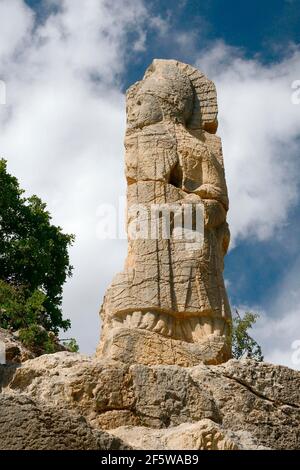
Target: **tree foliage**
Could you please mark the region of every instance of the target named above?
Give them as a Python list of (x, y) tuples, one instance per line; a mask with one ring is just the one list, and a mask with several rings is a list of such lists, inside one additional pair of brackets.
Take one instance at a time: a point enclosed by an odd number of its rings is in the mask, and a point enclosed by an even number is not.
[(63, 233), (62, 229), (51, 223), (51, 217), (44, 204), (37, 196), (25, 197), (24, 192), (19, 186), (18, 180), (7, 172), (6, 160), (1, 159), (0, 164), (0, 326), (4, 328), (19, 329), (27, 329), (30, 337), (30, 327), (32, 335), (37, 332), (36, 327), (43, 327), (46, 331), (58, 334), (59, 329), (67, 330), (70, 326), (70, 321), (63, 319), (61, 306), (63, 285), (72, 272), (72, 268), (70, 264), (68, 250), (74, 239), (73, 235)]
[(27, 327), (32, 324), (43, 324), (43, 318), (45, 315), (45, 310), (44, 303), (46, 297), (44, 293), (39, 290), (36, 290), (32, 293), (28, 292), (27, 289), (21, 286), (15, 287), (0, 279), (0, 324), (2, 328), (16, 330)]
[(238, 359), (245, 356), (254, 359), (258, 361), (263, 361), (263, 357), (261, 348), (257, 342), (249, 335), (248, 331), (256, 322), (260, 315), (249, 312), (246, 312), (242, 318), (237, 310), (232, 320), (232, 353), (234, 358)]
[(77, 339), (71, 338), (70, 339), (62, 341), (64, 346), (71, 352), (77, 353), (78, 351), (79, 353), (79, 346), (76, 340)]

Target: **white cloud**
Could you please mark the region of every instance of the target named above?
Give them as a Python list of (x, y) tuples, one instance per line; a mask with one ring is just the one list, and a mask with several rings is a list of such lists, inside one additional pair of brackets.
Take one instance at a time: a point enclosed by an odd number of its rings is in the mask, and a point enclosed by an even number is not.
[[(82, 9), (82, 2), (76, 0), (48, 1), (49, 5), (57, 4), (58, 9), (47, 17), (43, 24), (36, 24), (32, 10), (21, 0), (1, 0), (0, 5), (1, 23), (10, 27), (0, 29), (0, 74), (7, 84), (7, 106), (0, 106), (0, 154), (8, 159), (8, 170), (18, 177), (21, 185), (30, 193), (36, 193), (46, 202), (56, 224), (61, 225), (65, 231), (76, 233), (76, 243), (71, 252), (71, 261), (75, 268), (73, 277), (66, 285), (64, 296), (64, 309), (66, 316), (71, 318), (73, 326), (67, 336), (73, 335), (78, 338), (83, 351), (93, 352), (99, 335), (98, 312), (105, 289), (116, 271), (120, 270), (124, 261), (126, 247), (124, 242), (101, 242), (96, 238), (97, 208), (101, 202), (117, 204), (119, 195), (125, 192), (125, 184), (123, 174), (123, 138), (125, 127), (125, 101), (117, 78), (124, 69), (129, 52), (127, 48), (138, 42), (138, 49), (144, 40), (143, 26), (148, 14), (141, 0), (109, 2), (102, 0), (86, 0)], [(129, 44), (126, 38), (129, 31), (134, 32), (134, 40)]]
[(219, 107), (219, 133), (222, 137), (226, 171), (230, 200), (229, 220), (234, 242), (239, 238), (256, 237), (261, 240), (271, 238), (286, 221), (289, 210), (298, 202), (299, 164), (300, 113), (300, 106), (293, 105), (291, 101), (292, 90), (291, 86), (293, 81), (300, 77), (300, 48), (291, 47), (286, 58), (275, 64), (264, 65), (257, 60), (249, 60), (244, 58), (241, 51), (226, 45), (222, 42), (217, 42), (210, 50), (203, 52), (196, 63), (217, 84)]
[(24, 4), (23, 0), (0, 0), (0, 7), (1, 29), (0, 35), (1, 39), (0, 44), (0, 61), (5, 63), (6, 60), (10, 61), (12, 56), (18, 52), (23, 46), (33, 25), (33, 12)]
[(260, 316), (253, 328), (253, 336), (261, 346), (264, 357), (267, 362), (283, 365), (300, 370), (300, 291), (299, 287), (300, 271), (300, 255), (295, 259), (291, 268), (281, 280), (278, 288), (274, 290), (273, 294), (263, 308), (257, 304), (237, 306), (238, 311), (243, 313), (247, 311), (258, 313)]
[[(267, 310), (263, 311), (258, 305), (252, 305), (247, 307), (243, 306), (237, 309), (241, 312), (249, 311), (254, 312), (259, 312), (260, 316), (256, 324), (253, 328), (253, 334), (250, 330), (249, 332), (261, 346), (265, 361), (276, 364), (284, 365), (294, 369), (300, 370), (300, 348), (298, 343), (300, 343), (300, 310), (299, 306), (291, 310), (277, 311), (271, 305)], [(282, 298), (287, 296), (283, 293)]]

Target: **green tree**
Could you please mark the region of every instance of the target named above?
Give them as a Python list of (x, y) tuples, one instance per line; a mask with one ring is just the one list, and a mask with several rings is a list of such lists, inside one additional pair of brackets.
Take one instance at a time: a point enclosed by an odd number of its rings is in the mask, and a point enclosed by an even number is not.
[(50, 214), (46, 209), (46, 205), (36, 196), (26, 198), (16, 178), (10, 175), (7, 171), (6, 161), (2, 159), (0, 163), (0, 302), (0, 327), (16, 329), (27, 328), (37, 325), (57, 335), (60, 329), (67, 330), (70, 326), (70, 321), (63, 319), (61, 306), (62, 302), (62, 289), (66, 279), (73, 274), (69, 259), (68, 249), (75, 239), (73, 235), (63, 233), (62, 229), (52, 224)]
[(69, 339), (61, 340), (62, 343), (67, 350), (71, 352), (75, 352), (75, 353), (79, 352), (79, 346), (76, 340), (77, 339), (71, 338)]
[(249, 335), (248, 331), (256, 322), (260, 315), (249, 312), (246, 312), (242, 318), (237, 310), (236, 310), (235, 314), (232, 319), (232, 330), (231, 334), (232, 340), (232, 353), (234, 358), (238, 359), (245, 355), (250, 358), (254, 359), (258, 361), (263, 361), (263, 357), (261, 348), (257, 342)]
[(15, 287), (0, 279), (0, 325), (2, 328), (16, 330), (29, 327), (29, 325), (36, 324), (42, 325), (45, 312), (44, 302), (45, 302), (46, 295), (37, 289), (33, 293), (29, 293), (23, 286)]

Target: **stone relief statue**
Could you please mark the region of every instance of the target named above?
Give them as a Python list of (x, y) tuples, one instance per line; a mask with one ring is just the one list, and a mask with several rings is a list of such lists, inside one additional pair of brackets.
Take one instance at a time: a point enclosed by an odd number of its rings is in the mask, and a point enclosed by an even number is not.
[(176, 364), (189, 366), (202, 362), (214, 364), (226, 361), (230, 356), (229, 324), (231, 315), (223, 278), (223, 260), (228, 248), (230, 235), (226, 219), (228, 208), (228, 198), (224, 170), (221, 141), (215, 134), (217, 130), (217, 98), (214, 84), (195, 68), (173, 60), (154, 60), (146, 72), (143, 80), (130, 87), (127, 93), (127, 128), (125, 140), (126, 155), (125, 160), (128, 189), (127, 194), (128, 254), (124, 271), (116, 276), (106, 294), (101, 311), (102, 322), (102, 335), (97, 354), (122, 361), (149, 364)]

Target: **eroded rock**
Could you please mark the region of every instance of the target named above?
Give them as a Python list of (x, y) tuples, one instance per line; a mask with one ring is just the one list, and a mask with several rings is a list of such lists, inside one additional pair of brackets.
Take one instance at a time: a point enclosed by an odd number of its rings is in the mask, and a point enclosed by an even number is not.
[[(46, 404), (59, 412), (67, 411), (84, 417), (89, 425), (97, 429), (111, 431), (129, 425), (138, 435), (140, 427), (148, 429), (147, 434), (157, 436), (155, 429), (172, 429), (182, 425), (189, 426), (207, 420), (214, 424), (216, 432), (220, 431), (225, 440), (231, 435), (239, 436), (245, 432), (243, 444), (235, 438), (231, 441), (239, 446), (259, 446), (277, 449), (300, 449), (300, 372), (280, 366), (248, 360), (244, 361), (231, 360), (222, 365), (210, 366), (202, 364), (190, 368), (173, 365), (166, 366), (160, 365), (147, 366), (141, 364), (127, 365), (121, 362), (100, 360), (86, 357), (78, 354), (64, 352), (44, 356), (28, 361), (15, 369), (3, 388), (5, 395), (24, 395), (38, 404)], [(128, 445), (136, 445), (135, 440), (126, 440)]]
[(47, 407), (45, 404), (37, 403), (25, 395), (16, 396), (12, 395), (0, 394), (0, 450), (122, 450), (130, 449), (130, 446), (124, 444), (120, 439), (102, 431), (95, 430), (90, 426), (82, 416), (73, 414), (67, 411), (57, 410), (52, 407)]

